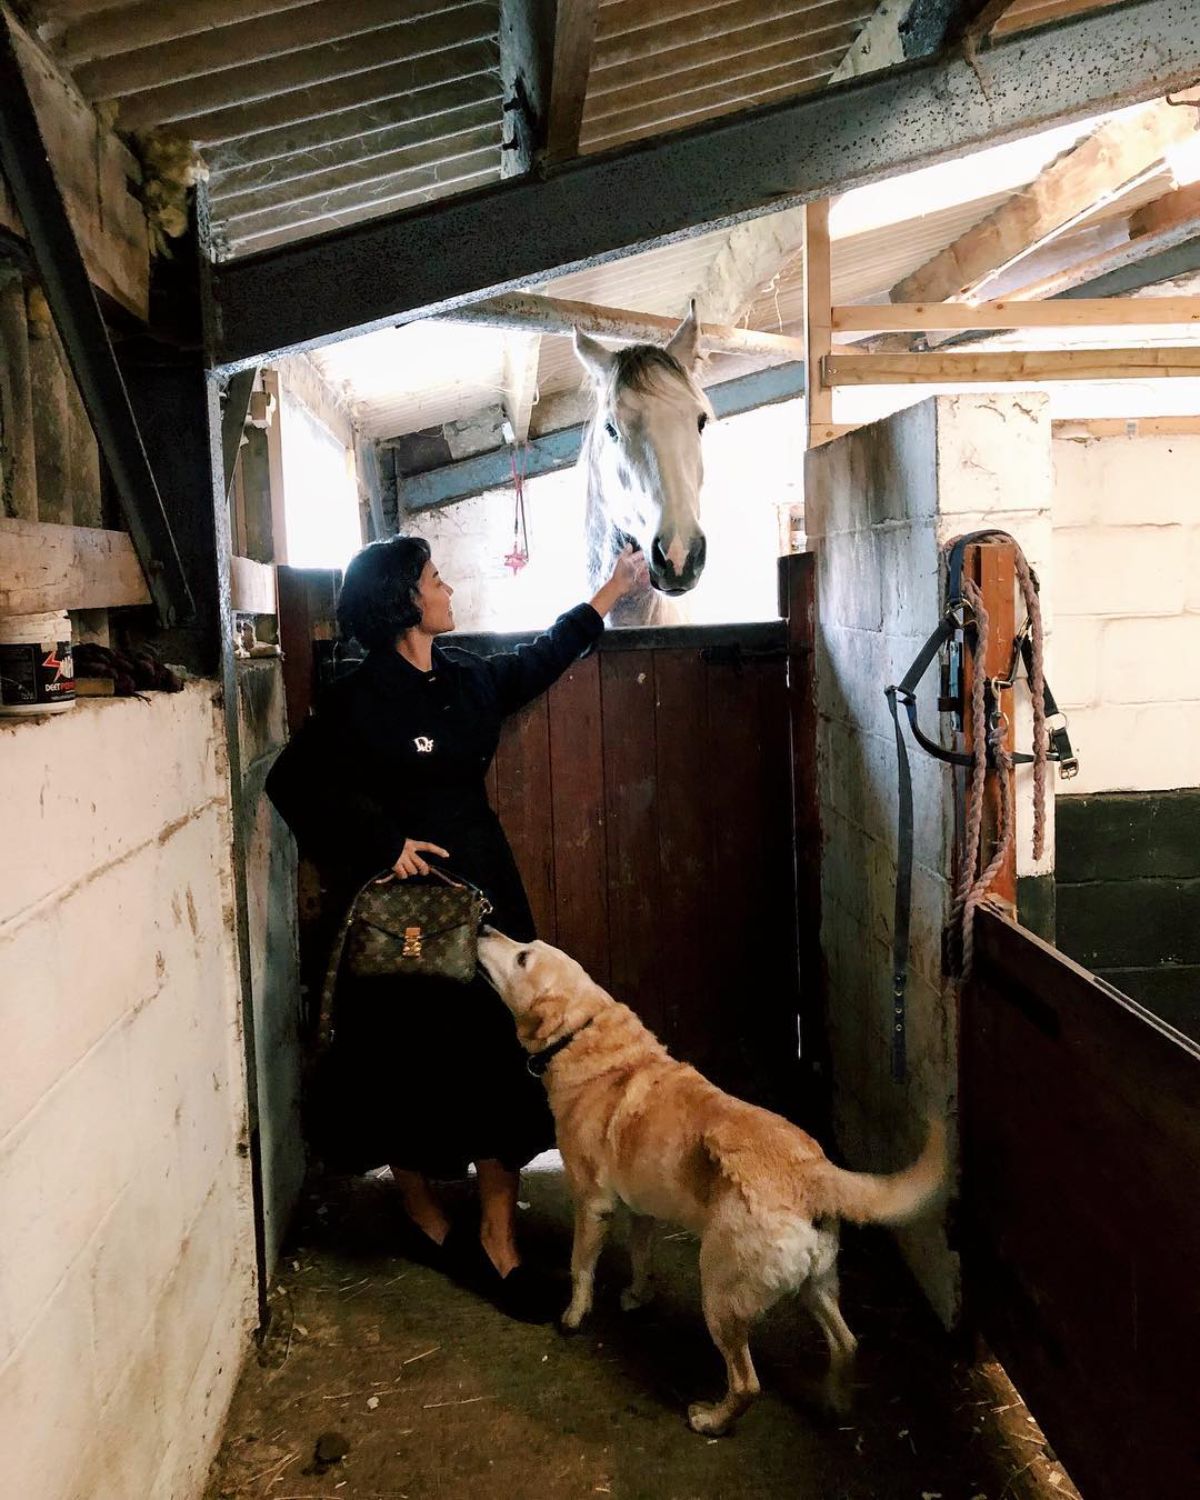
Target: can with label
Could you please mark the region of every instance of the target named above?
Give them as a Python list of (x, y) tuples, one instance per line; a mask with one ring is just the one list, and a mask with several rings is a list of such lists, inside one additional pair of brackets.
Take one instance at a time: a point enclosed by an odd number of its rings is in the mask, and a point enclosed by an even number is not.
[(70, 618), (65, 610), (31, 615), (0, 618), (0, 716), (61, 713), (75, 704), (75, 687)]

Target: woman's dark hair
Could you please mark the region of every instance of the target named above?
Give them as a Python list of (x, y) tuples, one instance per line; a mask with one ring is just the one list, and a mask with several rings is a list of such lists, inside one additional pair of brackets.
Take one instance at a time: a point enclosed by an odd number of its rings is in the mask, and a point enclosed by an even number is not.
[(367, 545), (352, 558), (345, 572), (337, 608), (338, 624), (343, 637), (353, 637), (368, 649), (388, 649), (394, 646), (398, 636), (419, 623), (422, 615), (415, 596), (421, 574), (431, 555), (429, 543), (420, 537), (398, 536)]

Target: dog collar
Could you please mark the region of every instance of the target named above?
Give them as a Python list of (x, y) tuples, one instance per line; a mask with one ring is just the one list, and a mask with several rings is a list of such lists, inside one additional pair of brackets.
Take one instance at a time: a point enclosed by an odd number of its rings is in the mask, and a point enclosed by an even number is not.
[(542, 1078), (555, 1057), (565, 1050), (575, 1038), (592, 1024), (591, 1018), (579, 1028), (554, 1042), (540, 1052), (527, 1056), (526, 1065), (528, 1072), (536, 1078)]

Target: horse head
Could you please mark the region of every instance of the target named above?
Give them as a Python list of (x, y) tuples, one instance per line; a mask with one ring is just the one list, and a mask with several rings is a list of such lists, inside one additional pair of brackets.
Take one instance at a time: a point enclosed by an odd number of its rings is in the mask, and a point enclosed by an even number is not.
[(705, 565), (706, 543), (700, 522), (700, 497), (703, 473), (700, 435), (713, 410), (692, 374), (698, 351), (698, 327), (694, 305), (665, 348), (644, 344), (612, 350), (576, 329), (574, 348), (593, 385), (596, 408), (584, 445), (591, 472), (591, 502), (603, 508), (605, 551), (613, 551), (632, 539), (645, 554), (652, 586), (662, 594), (682, 595), (696, 586)]

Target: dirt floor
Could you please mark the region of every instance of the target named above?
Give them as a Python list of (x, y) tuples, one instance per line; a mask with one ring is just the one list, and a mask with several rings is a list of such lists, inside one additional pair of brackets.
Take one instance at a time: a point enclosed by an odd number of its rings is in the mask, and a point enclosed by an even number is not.
[[(825, 1365), (824, 1342), (796, 1302), (783, 1303), (768, 1317), (753, 1347), (765, 1394), (728, 1439), (705, 1439), (686, 1428), (686, 1404), (718, 1394), (724, 1370), (701, 1322), (694, 1240), (664, 1231), (655, 1246), (661, 1298), (652, 1309), (624, 1316), (616, 1305), (627, 1262), (618, 1230), (600, 1265), (596, 1311), (586, 1332), (566, 1339), (552, 1327), (520, 1326), (428, 1269), (397, 1257), (403, 1218), (387, 1174), (365, 1179), (313, 1182), (272, 1298), (274, 1325), (260, 1353), (246, 1364), (206, 1500), (565, 1500), (606, 1494), (620, 1500), (697, 1500), (710, 1497), (786, 1497), (790, 1500), (1037, 1500), (1076, 1492), (997, 1366), (964, 1364), (920, 1301), (882, 1231), (847, 1231), (842, 1254), (843, 1311), (860, 1339), (856, 1407), (843, 1422), (822, 1417), (815, 1395)], [(525, 1245), (548, 1264), (566, 1267), (569, 1250), (569, 1204), (555, 1158), (545, 1158), (523, 1180)]]

